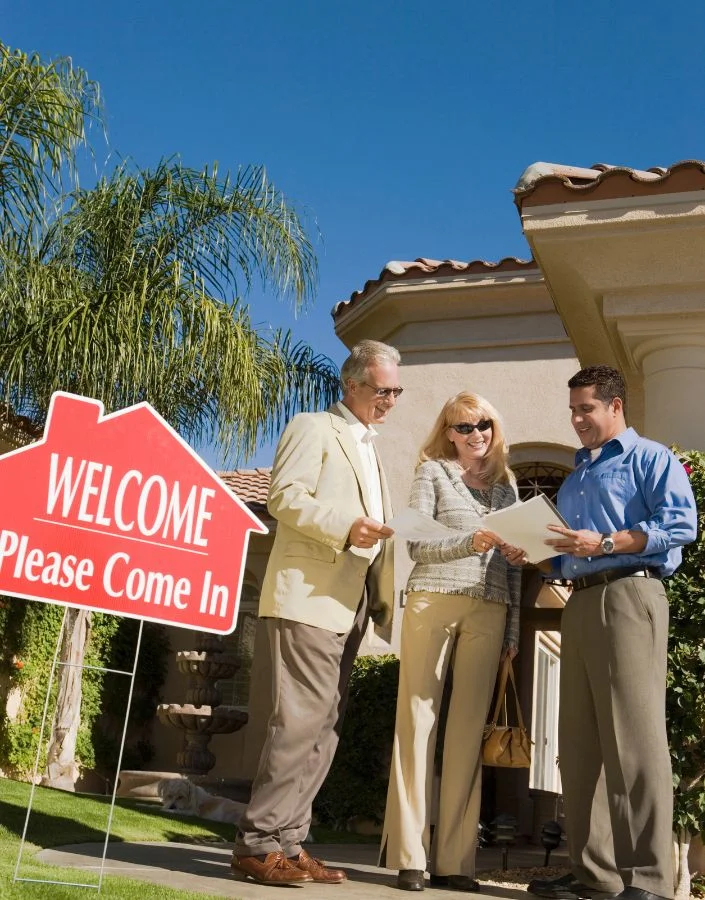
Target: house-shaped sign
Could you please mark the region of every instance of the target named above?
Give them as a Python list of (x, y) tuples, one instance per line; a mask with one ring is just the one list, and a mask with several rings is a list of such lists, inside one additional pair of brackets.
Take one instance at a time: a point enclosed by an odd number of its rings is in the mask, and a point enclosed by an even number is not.
[(52, 397), (43, 440), (0, 457), (0, 491), (3, 513), (0, 523), (0, 593), (219, 633), (229, 633), (234, 629), (250, 531), (266, 533), (267, 529), (161, 417), (146, 402), (106, 416), (101, 402), (57, 391)]

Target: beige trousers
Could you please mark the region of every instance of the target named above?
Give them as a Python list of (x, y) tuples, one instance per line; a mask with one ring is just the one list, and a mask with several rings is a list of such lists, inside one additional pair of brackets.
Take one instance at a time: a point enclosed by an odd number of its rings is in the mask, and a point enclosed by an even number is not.
[(662, 582), (652, 579), (629, 577), (574, 593), (562, 616), (561, 693), (559, 724), (559, 749), (569, 850), (574, 874), (583, 882), (606, 891), (618, 891), (627, 884), (667, 898), (673, 897), (672, 843), (672, 813), (673, 791), (665, 722), (666, 657), (668, 628), (668, 605)]
[(273, 708), (249, 804), (240, 821), (235, 843), (235, 854), (240, 855), (264, 855), (281, 849), (289, 857), (298, 855), (311, 823), (313, 801), (329, 771), (338, 743), (348, 697), (348, 685), (353, 665), (369, 619), (368, 600), (363, 596), (350, 633), (341, 634), (290, 620), (275, 618), (266, 619), (273, 669)]
[[(419, 592), (409, 594), (402, 625), (400, 676), (393, 754), (382, 843), (382, 860), (389, 868), (425, 870), (430, 857), (430, 871), (439, 875), (474, 875), (481, 792), (481, 739), (497, 675), (505, 627), (506, 605), (479, 600), (463, 595)], [(433, 768), (439, 712), (447, 670), (453, 657), (453, 685), (446, 728), (437, 822), (434, 830), (433, 847), (429, 848)]]

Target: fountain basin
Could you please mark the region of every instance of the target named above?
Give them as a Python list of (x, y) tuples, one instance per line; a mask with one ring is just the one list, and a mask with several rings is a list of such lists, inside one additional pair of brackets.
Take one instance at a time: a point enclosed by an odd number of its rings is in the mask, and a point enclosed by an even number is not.
[(163, 724), (176, 727), (187, 733), (217, 734), (232, 733), (238, 730), (246, 724), (248, 719), (247, 712), (234, 707), (222, 706), (195, 706), (191, 704), (160, 704), (157, 709), (159, 721)]

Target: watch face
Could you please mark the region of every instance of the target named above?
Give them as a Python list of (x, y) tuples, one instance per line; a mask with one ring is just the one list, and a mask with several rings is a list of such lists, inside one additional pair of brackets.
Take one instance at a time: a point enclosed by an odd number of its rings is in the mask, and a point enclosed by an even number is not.
[(604, 553), (609, 554), (614, 551), (615, 544), (613, 539), (608, 536), (604, 536), (601, 542), (601, 546)]

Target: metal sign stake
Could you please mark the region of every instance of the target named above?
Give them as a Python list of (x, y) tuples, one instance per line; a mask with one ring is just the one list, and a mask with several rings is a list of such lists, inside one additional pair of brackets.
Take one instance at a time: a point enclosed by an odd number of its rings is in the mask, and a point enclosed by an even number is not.
[[(119, 774), (121, 767), (138, 663), (143, 631), (144, 621), (140, 620), (132, 670), (125, 671), (90, 665), (58, 662), (66, 624), (68, 612), (68, 606), (64, 613), (49, 677), (46, 694), (32, 779), (30, 795), (12, 882), (21, 882), (38, 883), (94, 889), (100, 892), (103, 884), (108, 847), (115, 805)], [(97, 883), (74, 882), (20, 877), (19, 873), (36, 789), (37, 779), (52, 688), (58, 666), (69, 666), (128, 676), (130, 677), (130, 685), (124, 719), (113, 790), (110, 805)]]

